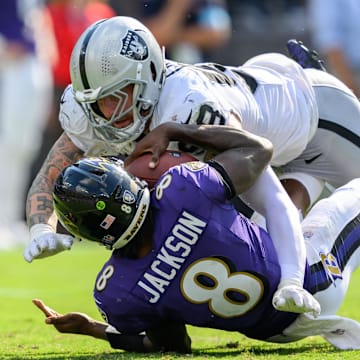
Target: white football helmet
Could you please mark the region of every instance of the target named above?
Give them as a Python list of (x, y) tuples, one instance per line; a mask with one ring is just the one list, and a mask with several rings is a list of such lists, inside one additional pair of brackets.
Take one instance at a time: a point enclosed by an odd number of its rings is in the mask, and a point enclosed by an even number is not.
[[(160, 92), (163, 85), (165, 76), (164, 53), (148, 28), (134, 18), (122, 16), (117, 16), (112, 18), (101, 20), (90, 26), (79, 38), (72, 52), (70, 63), (70, 71), (72, 83), (76, 100), (82, 105), (88, 116), (89, 120), (97, 135), (105, 141), (116, 142), (126, 142), (138, 138), (144, 130), (146, 122), (152, 115), (159, 98)], [(114, 96), (119, 100), (111, 119), (106, 119), (99, 109), (97, 100), (110, 95)], [(133, 115), (133, 123), (124, 128), (115, 128), (112, 124), (131, 111)], [(129, 85), (133, 85), (133, 92), (132, 107), (125, 108), (128, 96), (122, 89)]]

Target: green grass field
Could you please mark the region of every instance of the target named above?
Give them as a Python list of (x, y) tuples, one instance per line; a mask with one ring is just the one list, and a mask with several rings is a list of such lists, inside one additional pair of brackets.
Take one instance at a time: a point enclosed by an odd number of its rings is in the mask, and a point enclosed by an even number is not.
[[(185, 357), (172, 354), (161, 355), (133, 354), (112, 350), (107, 342), (84, 336), (58, 333), (52, 326), (45, 325), (43, 315), (31, 302), (31, 298), (40, 298), (59, 312), (77, 311), (84, 312), (100, 320), (100, 317), (92, 300), (92, 289), (94, 279), (103, 262), (111, 254), (95, 244), (76, 243), (71, 251), (49, 258), (35, 261), (30, 265), (22, 259), (22, 249), (0, 252), (0, 272), (1, 276), (0, 297), (1, 301), (0, 320), (0, 359), (74, 359), (78, 360), (89, 359), (180, 359)], [(285, 345), (272, 344), (251, 340), (239, 334), (205, 329), (198, 329), (190, 327), (189, 332), (193, 341), (193, 354), (186, 357), (192, 359), (241, 359), (245, 360), (260, 359), (301, 359), (319, 360), (329, 359), (333, 360), (360, 359), (360, 351), (337, 351), (319, 337), (308, 338), (299, 342)], [(341, 315), (348, 316), (360, 321), (360, 271), (353, 277), (346, 301), (340, 311)]]

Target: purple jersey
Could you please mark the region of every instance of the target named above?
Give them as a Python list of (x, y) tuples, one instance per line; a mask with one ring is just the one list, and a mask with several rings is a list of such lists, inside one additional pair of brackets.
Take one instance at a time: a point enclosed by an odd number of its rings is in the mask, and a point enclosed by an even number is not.
[(296, 318), (297, 314), (276, 311), (272, 305), (272, 298), (280, 280), (280, 268), (273, 244), (268, 234), (236, 211), (226, 196), (226, 189), (223, 179), (215, 169), (208, 164), (193, 162), (172, 168), (158, 182), (152, 193), (151, 201), (154, 217), (153, 250), (142, 259), (127, 259), (120, 256), (119, 252), (114, 251), (111, 257), (97, 277), (94, 293), (96, 302), (105, 319), (122, 333), (134, 333), (160, 326), (162, 322), (171, 321), (231, 331), (238, 331), (250, 337), (265, 339), (273, 335), (278, 334)]

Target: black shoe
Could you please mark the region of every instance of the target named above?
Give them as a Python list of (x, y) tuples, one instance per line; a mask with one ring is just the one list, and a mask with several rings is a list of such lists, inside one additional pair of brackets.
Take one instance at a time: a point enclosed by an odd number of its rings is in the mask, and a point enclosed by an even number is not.
[(290, 57), (298, 63), (304, 68), (313, 68), (321, 70), (326, 72), (326, 69), (324, 65), (324, 61), (320, 58), (319, 54), (314, 50), (309, 49), (300, 41), (293, 39), (289, 39), (286, 45)]

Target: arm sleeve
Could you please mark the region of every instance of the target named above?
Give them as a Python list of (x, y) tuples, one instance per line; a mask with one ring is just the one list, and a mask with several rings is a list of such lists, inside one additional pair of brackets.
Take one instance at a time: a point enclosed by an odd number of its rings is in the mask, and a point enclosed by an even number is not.
[(222, 179), (225, 188), (226, 194), (227, 199), (229, 200), (236, 196), (236, 194), (235, 189), (231, 180), (223, 166), (218, 162), (213, 160), (209, 160), (207, 163), (217, 171)]
[(308, 193), (310, 200), (310, 207), (314, 204), (321, 194), (324, 188), (324, 181), (323, 181), (312, 176), (311, 175), (299, 172), (285, 172), (287, 173), (280, 174), (279, 177), (280, 180), (292, 179), (296, 180), (302, 184), (305, 188)]
[(109, 342), (112, 348), (116, 349), (120, 349), (132, 352), (148, 352), (149, 350), (145, 345), (144, 341), (145, 335), (144, 333), (131, 335), (121, 333), (111, 326), (106, 329), (106, 335)]
[(125, 350), (131, 352), (168, 352), (191, 353), (191, 340), (187, 332), (185, 324), (169, 323), (161, 327), (146, 331), (146, 333), (132, 334), (123, 334), (111, 326), (108, 326), (106, 330), (106, 336), (112, 348)]
[(253, 186), (248, 191), (241, 195), (242, 200), (249, 204), (253, 209), (265, 217), (267, 230), (271, 237), (277, 253), (281, 269), (281, 280), (286, 280), (290, 279), (295, 280), (298, 285), (302, 287), (304, 278), (306, 254), (305, 245), (298, 212), (294, 205), (279, 181), (272, 169), (268, 167), (257, 180)]

